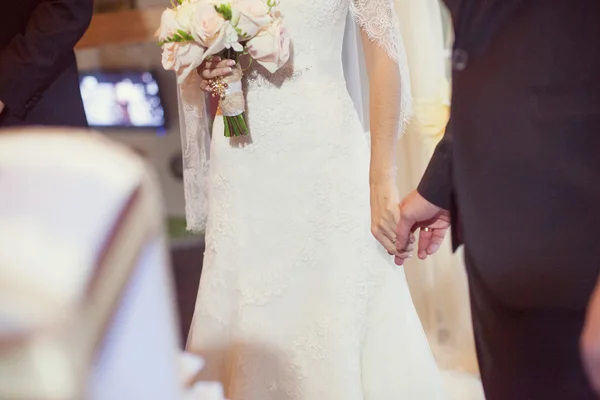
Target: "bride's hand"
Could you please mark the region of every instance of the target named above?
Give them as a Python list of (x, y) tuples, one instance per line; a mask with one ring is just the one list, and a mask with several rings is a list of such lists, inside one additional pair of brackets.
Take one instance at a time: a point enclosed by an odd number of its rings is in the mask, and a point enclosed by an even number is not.
[(202, 90), (206, 92), (211, 93), (211, 89), (209, 85), (209, 80), (219, 77), (228, 76), (232, 71), (232, 67), (235, 66), (235, 61), (227, 59), (223, 60), (219, 57), (216, 56), (206, 61), (199, 67), (198, 67), (197, 71), (201, 78), (200, 86)]
[(396, 228), (397, 224), (400, 219), (399, 196), (394, 178), (386, 178), (380, 181), (370, 183), (371, 207), (371, 230), (376, 239), (380, 242), (390, 255), (405, 259), (411, 257), (414, 246), (415, 238), (411, 236), (408, 246), (400, 251), (396, 249)]

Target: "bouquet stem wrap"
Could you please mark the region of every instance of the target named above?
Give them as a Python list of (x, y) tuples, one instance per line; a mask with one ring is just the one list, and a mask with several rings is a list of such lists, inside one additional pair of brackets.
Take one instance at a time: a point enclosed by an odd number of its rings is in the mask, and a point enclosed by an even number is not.
[(224, 119), (225, 132), (224, 133), (225, 137), (242, 136), (247, 135), (249, 132), (245, 119), (245, 100), (242, 85), (243, 72), (239, 63), (232, 68), (231, 74), (223, 78), (223, 86), (221, 89), (219, 105), (219, 110)]

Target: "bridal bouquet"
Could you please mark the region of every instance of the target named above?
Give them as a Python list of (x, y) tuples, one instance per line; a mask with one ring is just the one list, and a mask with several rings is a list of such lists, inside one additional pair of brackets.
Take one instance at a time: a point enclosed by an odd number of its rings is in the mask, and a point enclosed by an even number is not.
[(162, 47), (162, 64), (165, 69), (175, 71), (178, 75), (178, 83), (182, 83), (190, 73), (211, 57), (219, 56), (223, 59), (232, 59), (237, 62), (229, 76), (210, 80), (210, 88), (214, 97), (219, 97), (219, 109), (224, 118), (226, 137), (246, 135), (249, 133), (245, 118), (245, 100), (242, 88), (242, 79), (243, 71), (240, 65), (240, 56), (249, 55), (249, 62), (255, 61), (265, 67), (269, 72), (274, 73), (288, 61), (290, 54), (290, 38), (283, 24), (281, 15), (276, 9), (277, 5), (276, 0), (179, 0), (163, 12), (160, 27), (157, 32), (159, 43)]

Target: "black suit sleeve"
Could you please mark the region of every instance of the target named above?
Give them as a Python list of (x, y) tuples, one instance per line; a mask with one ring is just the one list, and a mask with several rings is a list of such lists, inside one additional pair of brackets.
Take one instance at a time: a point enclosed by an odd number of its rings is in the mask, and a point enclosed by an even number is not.
[(452, 194), (451, 155), (452, 135), (451, 130), (447, 128), (444, 136), (437, 146), (419, 185), (417, 191), (428, 201), (446, 210), (451, 210)]
[(0, 51), (0, 99), (15, 115), (22, 116), (27, 112), (27, 105), (33, 97), (40, 94), (62, 71), (68, 64), (72, 56), (73, 48), (88, 28), (93, 12), (93, 0), (40, 0), (31, 15), (25, 33), (16, 35), (8, 45)]

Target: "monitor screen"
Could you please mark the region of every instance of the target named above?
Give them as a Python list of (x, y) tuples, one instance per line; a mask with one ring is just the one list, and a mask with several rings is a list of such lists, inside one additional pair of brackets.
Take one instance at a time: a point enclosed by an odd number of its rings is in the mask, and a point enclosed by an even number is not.
[(80, 87), (89, 126), (99, 128), (165, 128), (165, 114), (161, 100), (159, 84), (151, 72), (116, 71), (111, 72), (105, 71), (98, 72), (80, 72)]

